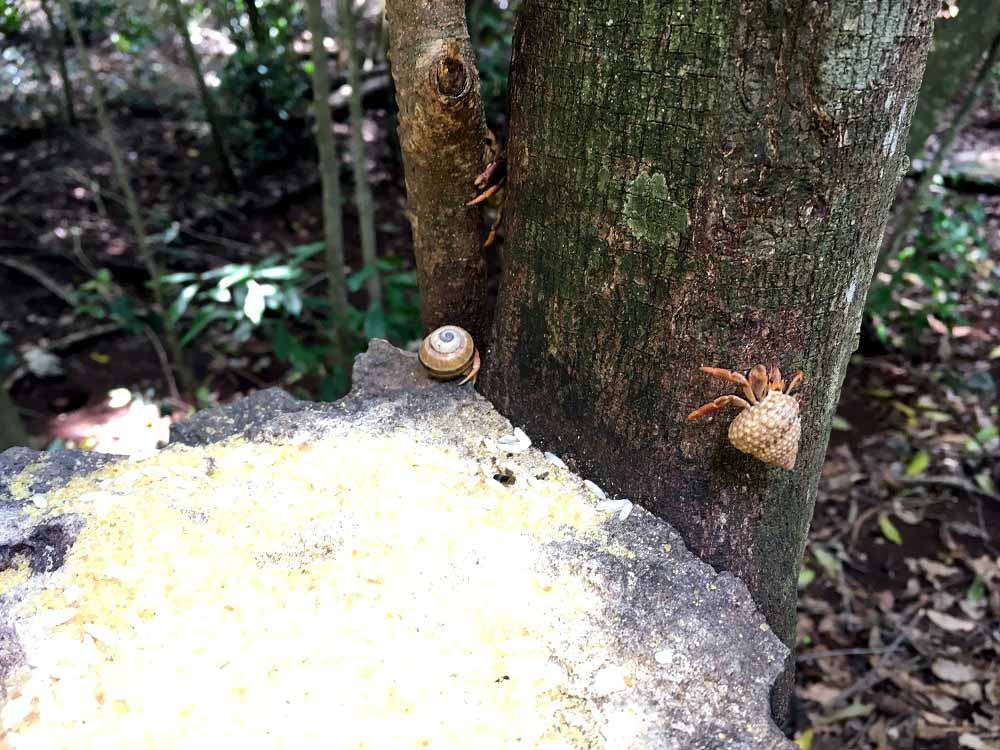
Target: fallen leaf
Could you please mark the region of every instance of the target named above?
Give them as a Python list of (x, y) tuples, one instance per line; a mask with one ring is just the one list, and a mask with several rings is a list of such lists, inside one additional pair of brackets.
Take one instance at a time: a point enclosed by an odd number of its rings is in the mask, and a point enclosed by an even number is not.
[(949, 335), (949, 329), (947, 325), (933, 315), (928, 313), (927, 318), (928, 326), (936, 333), (943, 335)]
[(795, 739), (795, 744), (802, 750), (811, 750), (814, 733), (814, 729), (810, 728), (799, 734)]
[(974, 668), (966, 664), (943, 658), (935, 659), (931, 666), (932, 673), (940, 679), (948, 682), (961, 683), (969, 682), (975, 679), (977, 673)]
[(889, 518), (888, 514), (883, 513), (879, 515), (879, 527), (884, 537), (891, 542), (898, 545), (902, 545), (902, 538), (898, 530)]
[(911, 458), (907, 465), (905, 472), (906, 476), (916, 476), (924, 472), (930, 464), (930, 456), (928, 452), (924, 450), (920, 450)]
[(825, 715), (818, 719), (817, 723), (828, 724), (868, 715), (874, 708), (874, 704), (865, 704), (858, 701), (856, 701), (843, 708)]
[(949, 632), (969, 632), (975, 629), (976, 625), (974, 622), (958, 618), (941, 612), (931, 611), (927, 611), (926, 616), (938, 627)]
[(841, 693), (841, 689), (825, 683), (820, 682), (811, 684), (799, 691), (799, 695), (804, 698), (824, 706), (833, 702)]
[(986, 742), (979, 737), (967, 732), (961, 734), (958, 739), (959, 746), (976, 750), (1000, 750), (1000, 745)]

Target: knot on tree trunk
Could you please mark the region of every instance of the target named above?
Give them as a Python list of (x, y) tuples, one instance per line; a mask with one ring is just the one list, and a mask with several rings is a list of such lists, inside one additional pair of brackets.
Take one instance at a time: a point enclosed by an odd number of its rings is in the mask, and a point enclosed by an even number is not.
[(467, 63), (461, 54), (461, 50), (457, 42), (453, 40), (445, 42), (441, 53), (435, 57), (431, 69), (431, 73), (433, 77), (432, 84), (440, 97), (453, 101), (467, 97), (471, 89), (470, 83), (472, 79), (467, 70)]

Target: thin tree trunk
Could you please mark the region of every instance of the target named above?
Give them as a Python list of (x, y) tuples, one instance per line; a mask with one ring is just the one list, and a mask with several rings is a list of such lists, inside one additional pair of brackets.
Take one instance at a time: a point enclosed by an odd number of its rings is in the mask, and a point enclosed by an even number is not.
[(986, 54), (978, 69), (966, 94), (955, 113), (949, 128), (943, 135), (930, 163), (920, 175), (913, 193), (898, 211), (894, 231), (883, 243), (876, 267), (876, 272), (881, 271), (889, 260), (901, 250), (909, 235), (911, 228), (923, 211), (928, 198), (934, 177), (940, 173), (945, 161), (949, 157), (957, 136), (964, 127), (974, 106), (983, 94), (991, 72), (1000, 59), (1000, 32), (994, 38)]
[(399, 110), (399, 132), (405, 168), (408, 213), (412, 229), (421, 298), (421, 314), (424, 327), (429, 330), (448, 322), (464, 326), (481, 342), (485, 329), (486, 265), (481, 245), (484, 238), (479, 209), (465, 205), (474, 192), (474, 178), (483, 170), (487, 137), (478, 73), (468, 33), (463, 0), (441, 0), (432, 4), (410, 0), (385, 0), (390, 40), (390, 56)]
[(312, 36), (313, 92), (317, 144), (319, 152), (323, 200), (323, 215), (325, 235), (328, 297), (331, 309), (331, 339), (333, 346), (331, 361), (341, 377), (346, 373), (349, 353), (349, 335), (347, 327), (348, 305), (347, 301), (342, 212), (342, 199), (339, 172), (339, 161), (333, 135), (329, 104), (330, 81), (327, 56), (323, 43), (327, 31), (320, 0), (306, 0), (309, 28)]
[(269, 44), (269, 33), (260, 16), (259, 11), (256, 5), (256, 0), (245, 0), (245, 5), (249, 23), (256, 47), (258, 56), (260, 57)]
[(222, 175), (229, 188), (234, 191), (238, 190), (239, 186), (222, 133), (221, 119), (213, 96), (206, 83), (198, 56), (191, 39), (186, 14), (179, 0), (169, 0), (170, 11), (175, 25), (182, 39), (188, 62), (194, 74), (209, 126), (214, 147)]
[(917, 104), (914, 111), (908, 142), (907, 152), (913, 159), (921, 157), (929, 137), (948, 124), (944, 116), (956, 100), (957, 96), (970, 76), (969, 72), (976, 69), (996, 36), (1000, 31), (1000, 4), (995, 0), (961, 0), (957, 15), (948, 18), (940, 17), (936, 22), (931, 50), (929, 54)]
[[(578, 469), (609, 491), (638, 501), (676, 527), (701, 558), (742, 578), (779, 638), (794, 647), (796, 582), (831, 424), (850, 353), (855, 349), (863, 305), (904, 154), (906, 134), (929, 43), (936, 0), (889, 3), (873, 0), (646, 4), (640, 17), (629, 0), (526, 1), (521, 9), (514, 41), (511, 80), (507, 232), (503, 276), (491, 351), (487, 352), (481, 388), (497, 407), (545, 448), (575, 459)], [(785, 372), (803, 368), (801, 449), (793, 472), (769, 467), (731, 448), (725, 431), (735, 412), (708, 421), (686, 422), (690, 410), (736, 387), (699, 372), (700, 364), (745, 371), (756, 363), (778, 363)], [(776, 717), (787, 717), (792, 663), (773, 697)]]
[(0, 453), (11, 447), (28, 445), (28, 436), (16, 406), (10, 397), (6, 388), (0, 382)]
[(93, 99), (102, 133), (111, 159), (116, 180), (124, 197), (126, 208), (135, 238), (140, 258), (146, 268), (156, 308), (163, 317), (165, 337), (171, 360), (182, 386), (187, 393), (193, 393), (194, 379), (185, 362), (174, 325), (167, 321), (162, 279), (163, 273), (148, 243), (138, 199), (131, 185), (127, 167), (117, 143), (100, 84), (92, 65), (69, 0), (58, 0), (85, 73), (93, 92)]
[(78, 123), (75, 111), (73, 89), (66, 58), (63, 31), (56, 25), (48, 0), (42, 0), (41, 7), (46, 18), (52, 39), (52, 45), (55, 49), (61, 78), (64, 103), (64, 112), (67, 124), (73, 127)]
[(361, 101), (361, 79), (358, 61), (357, 34), (357, 24), (352, 0), (340, 0), (340, 20), (344, 35), (344, 42), (348, 64), (349, 83), (351, 87), (350, 108), (352, 138), (351, 144), (355, 184), (354, 198), (358, 213), (363, 263), (372, 270), (365, 281), (370, 305), (382, 307), (382, 291), (381, 276), (376, 266), (376, 241), (373, 200), (367, 172), (365, 147), (363, 137), (363, 113)]

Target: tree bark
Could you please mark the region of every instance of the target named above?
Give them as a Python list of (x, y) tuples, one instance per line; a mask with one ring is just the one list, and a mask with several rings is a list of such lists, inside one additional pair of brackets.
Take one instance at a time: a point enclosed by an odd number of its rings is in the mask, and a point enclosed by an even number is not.
[[(832, 420), (850, 353), (855, 349), (865, 296), (905, 152), (906, 134), (923, 68), (938, 0), (898, 2), (831, 0), (644, 3), (641, 15), (628, 0), (525, 1), (515, 32), (511, 77), (505, 260), (492, 346), (485, 359), (481, 388), (500, 410), (545, 448), (574, 459), (579, 470), (609, 491), (638, 501), (677, 528), (702, 559), (742, 577), (779, 638), (794, 646), (796, 582)], [(736, 388), (699, 371), (700, 364), (745, 371), (757, 362), (804, 370), (801, 449), (793, 472), (769, 467), (731, 448), (725, 434), (735, 411), (706, 422), (685, 422), (690, 410)], [(787, 717), (792, 663), (774, 694), (775, 717)]]
[(237, 191), (239, 186), (222, 133), (221, 119), (213, 96), (206, 83), (198, 56), (191, 39), (186, 16), (180, 0), (169, 0), (170, 11), (176, 28), (181, 37), (189, 65), (193, 72), (208, 122), (211, 136), (223, 178), (231, 190)]
[(344, 41), (351, 91), (349, 99), (352, 138), (351, 147), (355, 185), (354, 190), (354, 199), (357, 209), (363, 262), (370, 270), (366, 283), (370, 306), (382, 307), (382, 292), (381, 275), (376, 265), (376, 240), (373, 199), (369, 183), (366, 162), (366, 152), (363, 136), (363, 112), (361, 98), (361, 78), (358, 60), (357, 25), (354, 8), (354, 0), (340, 0), (340, 23), (344, 33)]
[(407, 210), (412, 228), (420, 291), (422, 323), (427, 331), (449, 322), (466, 328), (480, 342), (485, 331), (486, 269), (482, 246), (484, 238), (479, 209), (465, 205), (474, 192), (474, 178), (483, 170), (487, 136), (478, 74), (468, 34), (463, 0), (441, 0), (431, 3), (408, 0), (387, 0), (385, 7), (390, 39), (390, 56), (399, 110), (399, 130), (407, 190)]
[(312, 78), (317, 147), (319, 152), (323, 202), (323, 214), (328, 297), (331, 309), (331, 328), (330, 335), (333, 346), (331, 362), (338, 378), (348, 377), (349, 335), (347, 324), (348, 309), (344, 249), (344, 238), (342, 214), (342, 196), (339, 172), (339, 160), (333, 135), (329, 103), (330, 80), (327, 55), (323, 43), (327, 33), (327, 26), (323, 18), (320, 0), (307, 0), (308, 25), (312, 36), (311, 57), (314, 68)]

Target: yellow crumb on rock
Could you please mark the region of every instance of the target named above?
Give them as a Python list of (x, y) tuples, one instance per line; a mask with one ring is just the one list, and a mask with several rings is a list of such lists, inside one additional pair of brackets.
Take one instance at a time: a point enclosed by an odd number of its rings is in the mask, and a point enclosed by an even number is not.
[[(87, 523), (48, 587), (24, 602), (20, 616), (45, 632), (27, 655), (30, 666), (7, 680), (8, 700), (0, 715), (5, 748), (103, 747), (154, 748), (244, 747), (417, 748), (577, 748), (602, 746), (560, 726), (556, 718), (578, 702), (568, 689), (569, 676), (552, 656), (561, 642), (582, 643), (597, 656), (604, 645), (590, 622), (602, 609), (596, 593), (575, 575), (557, 572), (545, 554), (544, 542), (573, 538), (603, 541), (603, 515), (581, 497), (568, 475), (505, 487), (490, 479), (476, 459), (399, 432), (382, 437), (361, 433), (276, 445), (232, 441), (203, 448), (174, 447), (140, 462), (120, 462), (50, 493), (45, 514), (79, 513)], [(3, 591), (28, 576), (26, 565), (3, 573)]]

